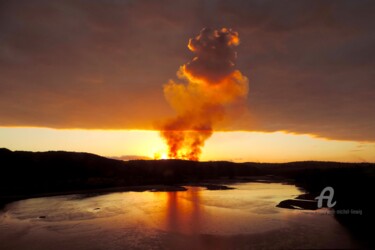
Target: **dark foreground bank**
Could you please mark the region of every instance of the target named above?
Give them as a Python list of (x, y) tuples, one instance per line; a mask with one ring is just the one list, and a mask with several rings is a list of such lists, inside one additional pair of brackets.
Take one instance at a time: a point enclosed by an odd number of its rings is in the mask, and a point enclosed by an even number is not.
[(301, 198), (310, 200), (319, 195), (322, 190), (329, 185), (335, 192), (334, 198), (337, 203), (333, 209), (337, 211), (351, 210), (362, 211), (362, 215), (356, 215), (343, 213), (335, 214), (337, 220), (348, 228), (355, 237), (365, 242), (370, 246), (374, 246), (371, 229), (374, 222), (375, 208), (371, 199), (375, 184), (375, 164), (369, 163), (304, 162), (298, 162), (277, 164), (261, 163), (203, 162), (198, 162), (179, 160), (139, 160), (124, 162), (86, 153), (58, 152), (25, 152), (0, 149), (0, 200), (3, 204), (12, 200), (46, 195), (78, 192), (82, 193), (122, 191), (132, 190), (141, 191), (159, 188), (171, 191), (179, 186), (187, 183), (194, 184), (208, 183), (212, 180), (221, 180), (222, 183), (229, 182), (250, 181), (262, 179), (273, 179), (291, 182), (306, 191), (307, 195)]

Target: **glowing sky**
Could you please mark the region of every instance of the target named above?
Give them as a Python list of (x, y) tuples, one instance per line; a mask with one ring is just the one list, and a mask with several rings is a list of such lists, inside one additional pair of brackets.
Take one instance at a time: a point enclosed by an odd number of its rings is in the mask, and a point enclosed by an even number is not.
[[(56, 149), (93, 152), (103, 155), (152, 155), (154, 148), (162, 148), (162, 141), (155, 132), (156, 124), (175, 114), (163, 96), (163, 85), (175, 77), (176, 69), (193, 58), (186, 46), (189, 39), (197, 35), (203, 27), (220, 28), (224, 26), (238, 31), (241, 41), (237, 49), (238, 54), (237, 67), (249, 80), (249, 93), (243, 114), (217, 126), (219, 130), (232, 132), (214, 134), (207, 142), (201, 160), (228, 159), (262, 161), (323, 160), (374, 161), (375, 123), (375, 31), (375, 1), (363, 0), (318, 1), (314, 0), (298, 1), (184, 0), (140, 1), (122, 0), (65, 0), (57, 1), (41, 0), (13, 1), (9, 0), (0, 2), (0, 146), (12, 149), (33, 150), (49, 150)], [(309, 134), (328, 139), (314, 139), (303, 134)], [(286, 135), (276, 131), (287, 131), (298, 135)], [(251, 131), (272, 132), (268, 133), (256, 133)], [(25, 127), (44, 127), (39, 129)]]
[[(363, 143), (351, 141), (336, 141), (317, 138), (307, 135), (297, 135), (280, 132), (272, 133), (250, 132), (237, 131), (239, 132), (216, 132), (207, 142), (200, 160), (206, 161), (213, 160), (227, 160), (239, 162), (251, 161), (256, 162), (281, 162), (311, 160), (344, 161), (353, 162), (375, 162), (375, 143)], [(54, 150), (62, 150), (94, 153), (104, 156), (122, 156), (126, 159), (142, 158), (137, 156), (144, 156), (153, 158), (156, 152), (161, 155), (166, 152), (166, 147), (157, 131), (134, 130), (130, 131), (112, 130), (60, 130), (40, 128), (0, 128), (0, 147), (6, 147), (12, 150), (43, 151)]]

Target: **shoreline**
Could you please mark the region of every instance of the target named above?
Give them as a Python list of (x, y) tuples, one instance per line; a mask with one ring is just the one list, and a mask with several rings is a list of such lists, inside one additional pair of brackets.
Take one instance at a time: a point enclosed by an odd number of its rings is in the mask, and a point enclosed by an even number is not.
[(114, 187), (106, 188), (86, 189), (66, 191), (56, 192), (41, 193), (37, 194), (25, 195), (14, 195), (4, 196), (0, 197), (0, 210), (4, 209), (4, 207), (8, 204), (16, 201), (36, 198), (49, 197), (70, 195), (99, 194), (105, 194), (115, 192), (142, 192), (146, 191), (159, 192), (169, 192), (186, 191), (187, 189), (179, 185), (140, 185), (138, 186), (132, 186)]
[(190, 186), (206, 188), (208, 190), (231, 190), (236, 188), (230, 187), (231, 184), (252, 182), (265, 183), (279, 183), (295, 185), (299, 188), (293, 181), (288, 179), (270, 175), (263, 176), (252, 176), (233, 179), (214, 179), (197, 182), (189, 182), (171, 185), (159, 184), (161, 185), (143, 185), (127, 186), (117, 187), (101, 188), (89, 189), (69, 190), (65, 191), (41, 193), (26, 195), (27, 194), (16, 195), (0, 196), (0, 211), (4, 209), (6, 205), (16, 201), (31, 199), (36, 198), (60, 196), (71, 195), (98, 195), (119, 192), (143, 192), (147, 191), (154, 192), (183, 192), (188, 190), (184, 186)]

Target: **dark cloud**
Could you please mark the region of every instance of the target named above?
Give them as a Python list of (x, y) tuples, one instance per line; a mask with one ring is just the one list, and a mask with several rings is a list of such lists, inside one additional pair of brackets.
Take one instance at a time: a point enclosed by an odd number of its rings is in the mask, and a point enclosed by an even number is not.
[(238, 33), (229, 29), (223, 28), (220, 30), (216, 30), (209, 28), (204, 28), (197, 37), (190, 39), (188, 46), (191, 51), (197, 56), (194, 59), (185, 65), (185, 69), (187, 73), (197, 78), (205, 80), (209, 83), (215, 84), (231, 74), (232, 74), (235, 69), (234, 64), (236, 57), (236, 53), (233, 48), (239, 44)]
[(27, 1), (1, 1), (0, 12), (0, 126), (32, 126), (96, 128), (153, 128), (153, 122), (171, 115), (171, 111), (163, 97), (162, 85), (175, 74), (176, 68), (190, 59), (190, 54), (186, 47), (186, 41), (204, 27), (220, 28), (229, 27), (239, 32), (241, 43), (237, 50), (238, 54), (237, 67), (250, 79), (250, 92), (248, 100), (249, 115), (222, 126), (222, 129), (240, 129), (266, 131), (286, 130), (298, 133), (310, 133), (330, 138), (375, 141), (375, 51), (374, 47), (375, 1), (269, 1), (265, 0), (241, 1), (112, 1), (51, 1), (31, 0)]

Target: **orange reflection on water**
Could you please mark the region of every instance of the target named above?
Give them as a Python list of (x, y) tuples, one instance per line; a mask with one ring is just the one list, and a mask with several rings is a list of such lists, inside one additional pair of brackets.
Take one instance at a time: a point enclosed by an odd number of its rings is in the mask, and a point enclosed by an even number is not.
[(164, 221), (166, 229), (173, 232), (179, 232), (189, 234), (194, 234), (200, 231), (200, 222), (202, 214), (204, 208), (201, 204), (200, 199), (200, 191), (203, 189), (199, 187), (189, 187), (188, 191), (180, 192), (157, 192), (153, 193), (157, 196), (157, 199), (163, 203), (161, 208), (162, 212), (162, 220)]

